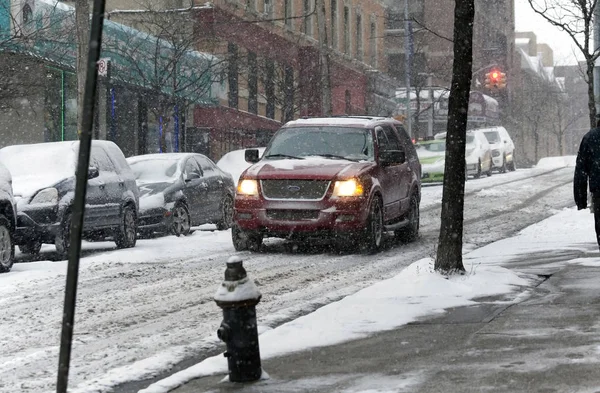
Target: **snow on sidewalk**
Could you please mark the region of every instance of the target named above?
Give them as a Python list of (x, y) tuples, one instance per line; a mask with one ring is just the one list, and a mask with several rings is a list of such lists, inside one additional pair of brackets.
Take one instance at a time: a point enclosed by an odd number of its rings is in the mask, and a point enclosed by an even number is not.
[[(548, 251), (573, 250), (585, 251), (595, 244), (593, 218), (587, 210), (566, 209), (548, 219), (527, 228), (513, 238), (505, 239), (469, 253), (464, 256), (467, 275), (447, 278), (435, 272), (432, 259), (423, 259), (412, 264), (395, 277), (375, 284), (337, 302), (324, 306), (316, 311), (260, 335), (261, 358), (265, 359), (318, 347), (338, 344), (343, 342), (362, 338), (376, 332), (394, 329), (423, 317), (442, 313), (448, 308), (475, 304), (475, 298), (518, 292), (531, 285), (530, 279), (498, 265), (509, 262), (519, 255)], [(195, 378), (227, 372), (227, 361), (222, 355), (217, 355), (156, 383), (141, 391), (145, 393), (167, 392)], [(587, 259), (568, 261), (574, 263), (591, 262)]]

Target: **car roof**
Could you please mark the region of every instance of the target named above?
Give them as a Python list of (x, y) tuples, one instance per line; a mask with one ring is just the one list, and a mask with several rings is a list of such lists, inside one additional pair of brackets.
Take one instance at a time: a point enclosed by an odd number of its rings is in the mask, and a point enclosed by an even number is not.
[(361, 128), (370, 128), (382, 123), (392, 123), (398, 126), (402, 126), (402, 123), (392, 118), (387, 117), (369, 116), (334, 116), (330, 117), (304, 118), (291, 121), (285, 124), (283, 128), (293, 127), (316, 126), (341, 126)]
[(169, 160), (173, 161), (178, 160), (182, 160), (189, 157), (198, 156), (204, 156), (197, 153), (156, 153), (154, 154), (148, 154), (128, 157), (127, 160), (130, 162), (135, 162), (149, 160)]

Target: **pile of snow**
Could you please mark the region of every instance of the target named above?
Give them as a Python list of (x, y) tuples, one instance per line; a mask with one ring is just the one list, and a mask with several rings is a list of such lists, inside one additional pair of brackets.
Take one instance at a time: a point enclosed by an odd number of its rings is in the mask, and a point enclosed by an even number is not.
[[(242, 150), (237, 150), (227, 153), (217, 162), (217, 166), (222, 170), (232, 175), (235, 184), (237, 184), (240, 176), (251, 164), (245, 161), (245, 149), (240, 149)], [(263, 156), (262, 155), (265, 149), (264, 147), (258, 148), (259, 152), (259, 156)]]
[(558, 156), (556, 157), (547, 157), (540, 159), (536, 167), (537, 168), (547, 169), (567, 167), (575, 167), (576, 156)]
[[(337, 302), (329, 304), (312, 313), (265, 332), (259, 336), (260, 343), (261, 359), (266, 359), (312, 348), (332, 345), (365, 337), (376, 332), (394, 329), (428, 315), (443, 313), (447, 308), (477, 304), (471, 299), (508, 293), (515, 291), (521, 287), (531, 285), (530, 281), (505, 268), (497, 266), (481, 266), (476, 269), (472, 266), (467, 265), (468, 275), (447, 277), (433, 271), (433, 260), (428, 258), (414, 263), (392, 278), (375, 284)], [(219, 354), (156, 383), (140, 391), (146, 393), (167, 392), (193, 379), (219, 373), (228, 373), (227, 359)]]

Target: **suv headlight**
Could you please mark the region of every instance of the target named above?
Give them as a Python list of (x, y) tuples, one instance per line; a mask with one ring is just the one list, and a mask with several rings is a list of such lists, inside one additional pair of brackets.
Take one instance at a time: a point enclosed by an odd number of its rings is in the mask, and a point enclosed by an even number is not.
[(50, 204), (54, 205), (58, 204), (58, 192), (56, 188), (47, 188), (38, 192), (31, 200), (30, 204)]
[(349, 179), (351, 180), (340, 181), (336, 181), (334, 187), (333, 196), (339, 197), (358, 196), (363, 196), (364, 192), (363, 186), (355, 179)]
[(238, 184), (237, 190), (238, 194), (246, 196), (257, 196), (258, 194), (258, 184), (257, 180), (246, 179), (242, 179)]

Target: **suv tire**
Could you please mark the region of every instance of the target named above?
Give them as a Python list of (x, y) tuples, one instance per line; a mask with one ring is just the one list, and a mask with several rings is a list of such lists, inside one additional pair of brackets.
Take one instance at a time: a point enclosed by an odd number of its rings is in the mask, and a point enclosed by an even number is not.
[(375, 197), (372, 201), (369, 208), (369, 213), (365, 230), (362, 241), (362, 249), (368, 253), (375, 253), (380, 250), (382, 244), (384, 232), (383, 210), (381, 201), (379, 197)]
[(246, 251), (244, 250), (258, 251), (262, 244), (263, 238), (261, 234), (241, 230), (238, 225), (234, 224), (232, 227), (232, 240), (234, 247), (236, 251)]
[(69, 251), (70, 245), (70, 236), (72, 213), (69, 211), (65, 213), (58, 232), (55, 238), (55, 245), (57, 254), (60, 259), (67, 259)]
[(115, 242), (118, 249), (131, 248), (136, 245), (137, 235), (137, 228), (135, 211), (131, 205), (126, 205), (123, 210), (122, 222), (115, 234)]
[(223, 199), (221, 206), (221, 220), (216, 223), (216, 225), (218, 230), (224, 230), (228, 229), (232, 227), (233, 217), (233, 198), (228, 195)]
[(420, 225), (420, 215), (418, 197), (414, 194), (412, 194), (410, 202), (410, 207), (407, 216), (409, 223), (406, 227), (396, 230), (395, 233), (396, 238), (402, 242), (407, 243), (415, 241), (418, 237)]
[(502, 166), (500, 168), (500, 173), (506, 173), (507, 171), (507, 167), (506, 158), (507, 157), (503, 156)]
[(43, 244), (39, 241), (33, 241), (28, 243), (20, 245), (19, 244), (19, 249), (23, 254), (34, 255), (38, 255), (40, 252), (42, 245)]
[(0, 273), (9, 272), (13, 266), (15, 249), (10, 223), (8, 219), (4, 216), (0, 214)]

